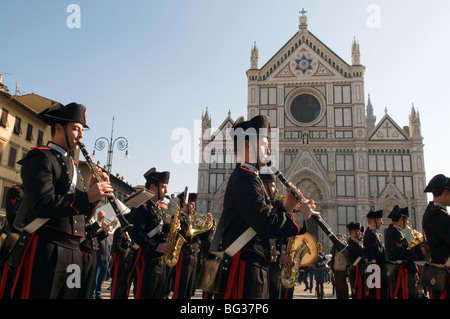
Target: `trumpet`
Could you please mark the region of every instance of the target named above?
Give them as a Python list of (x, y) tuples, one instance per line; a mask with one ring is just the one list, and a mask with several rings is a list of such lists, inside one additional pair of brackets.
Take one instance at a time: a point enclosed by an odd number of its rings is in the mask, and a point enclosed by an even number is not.
[(413, 249), (414, 247), (422, 244), (423, 242), (424, 244), (424, 238), (423, 234), (416, 230), (411, 228), (412, 227), (408, 226), (407, 227), (411, 232), (412, 238), (413, 238), (411, 242), (409, 244), (407, 248), (409, 250)]
[(112, 220), (105, 217), (104, 217), (101, 222), (101, 226), (103, 229), (109, 233), (110, 232), (117, 226), (118, 222), (116, 219), (112, 218)]
[[(347, 247), (347, 243), (340, 240), (333, 232), (326, 222), (322, 218), (320, 215), (311, 215), (312, 218), (330, 239), (336, 248), (338, 252), (342, 251)], [(286, 179), (276, 167), (272, 165), (271, 161), (268, 161), (266, 164), (271, 170), (278, 178), (283, 185), (299, 202), (306, 200), (303, 194), (290, 182)]]

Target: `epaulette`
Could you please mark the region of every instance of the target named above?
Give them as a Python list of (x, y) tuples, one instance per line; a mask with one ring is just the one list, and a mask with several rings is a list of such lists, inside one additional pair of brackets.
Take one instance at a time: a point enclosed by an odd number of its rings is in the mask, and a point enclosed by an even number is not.
[(443, 208), (443, 207), (439, 205), (433, 204), (432, 206), (432, 210), (445, 210), (445, 208)]
[(255, 173), (253, 171), (245, 167), (241, 167), (243, 166), (239, 167), (243, 170), (253, 173)]
[(46, 150), (50, 150), (50, 148), (48, 147), (36, 146), (30, 147), (32, 149)]
[(243, 170), (249, 172), (253, 174), (257, 175), (260, 173), (257, 171), (255, 171), (248, 167), (242, 164), (239, 167)]

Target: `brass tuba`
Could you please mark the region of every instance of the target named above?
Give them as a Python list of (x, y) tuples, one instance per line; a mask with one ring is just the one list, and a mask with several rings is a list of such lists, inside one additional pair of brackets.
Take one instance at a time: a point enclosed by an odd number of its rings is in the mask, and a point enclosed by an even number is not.
[(206, 232), (210, 230), (213, 226), (213, 219), (211, 215), (212, 214), (205, 214), (207, 215), (200, 214), (194, 211), (194, 212), (190, 217), (190, 224), (188, 232), (192, 239), (193, 237)]
[(306, 233), (302, 235), (293, 236), (288, 238), (288, 243), (286, 249), (286, 253), (291, 259), (293, 264), (290, 268), (282, 264), (281, 269), (280, 280), (282, 284), (286, 288), (291, 288), (295, 286), (296, 281), (298, 277), (298, 273), (301, 267), (307, 266), (315, 261), (318, 255), (317, 242), (313, 235)]
[(409, 226), (406, 227), (411, 231), (412, 240), (409, 244), (407, 248), (409, 250), (413, 249), (414, 247), (423, 243), (424, 243), (424, 239), (423, 234), (418, 231), (413, 229)]
[(164, 197), (175, 203), (176, 207), (170, 226), (169, 234), (166, 239), (166, 242), (172, 245), (174, 250), (170, 255), (165, 254), (161, 256), (161, 260), (168, 266), (171, 267), (175, 266), (178, 260), (181, 248), (186, 241), (186, 240), (178, 231), (179, 224), (179, 220), (178, 216), (180, 211), (180, 207), (177, 202), (168, 196)]

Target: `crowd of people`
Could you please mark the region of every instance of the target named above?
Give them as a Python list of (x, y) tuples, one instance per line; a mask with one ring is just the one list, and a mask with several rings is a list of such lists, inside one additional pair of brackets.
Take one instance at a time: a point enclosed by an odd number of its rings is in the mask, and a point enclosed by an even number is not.
[[(203, 298), (232, 299), (291, 299), (298, 277), (314, 278), (317, 298), (324, 298), (323, 282), (332, 281), (337, 299), (373, 299), (447, 298), (450, 245), (450, 218), (446, 208), (450, 203), (450, 178), (437, 174), (424, 189), (434, 195), (423, 217), (424, 240), (411, 247), (403, 233), (409, 222), (409, 209), (395, 206), (387, 217), (393, 221), (386, 230), (384, 244), (381, 238), (382, 210), (368, 212), (366, 230), (355, 221), (349, 223), (345, 249), (332, 248), (330, 259), (323, 253), (322, 243), (312, 243), (318, 254), (307, 268), (301, 265), (302, 260), (291, 240), (308, 233), (306, 220), (319, 215), (314, 200), (298, 198), (295, 187), (279, 197), (276, 176), (265, 166), (269, 155), (270, 122), (268, 116), (257, 116), (249, 120), (235, 123), (232, 132), (237, 165), (228, 179), (220, 220), (214, 221), (211, 214), (201, 216), (207, 225), (195, 226), (197, 194), (182, 190), (178, 196), (167, 197), (171, 172), (152, 169), (145, 172), (145, 188), (151, 195), (143, 202), (131, 207), (130, 212), (122, 216), (132, 227), (118, 226), (111, 237), (111, 229), (99, 207), (99, 200), (114, 197), (108, 175), (99, 168), (90, 178), (86, 189), (79, 171), (70, 154), (79, 147), (86, 125), (86, 109), (82, 104), (71, 103), (66, 106), (56, 103), (38, 115), (51, 126), (52, 139), (45, 147), (35, 147), (20, 161), (22, 186), (12, 188), (7, 209), (7, 224), (2, 231), (0, 298), (6, 299), (73, 299), (99, 298), (106, 273), (111, 275), (111, 299), (128, 299), (132, 290), (134, 299), (190, 299), (198, 288), (203, 289)], [(421, 286), (425, 279), (421, 270), (447, 270), (446, 282)], [(219, 266), (203, 277), (212, 255)], [(371, 283), (374, 266), (379, 268), (379, 276)], [(206, 287), (205, 278), (216, 278), (213, 286)], [(172, 215), (168, 206), (171, 202), (177, 205)], [(312, 292), (313, 284), (311, 280), (306, 288)]]

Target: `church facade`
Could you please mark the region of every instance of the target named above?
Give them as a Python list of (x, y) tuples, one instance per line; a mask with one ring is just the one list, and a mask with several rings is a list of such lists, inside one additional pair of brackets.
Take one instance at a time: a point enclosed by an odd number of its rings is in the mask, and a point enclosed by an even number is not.
[[(409, 125), (402, 128), (386, 113), (377, 123), (369, 96), (365, 101), (364, 82), (365, 67), (360, 62), (359, 44), (354, 39), (351, 48), (351, 65), (338, 56), (308, 30), (307, 17), (302, 11), (298, 32), (260, 68), (256, 43), (251, 50), (250, 68), (246, 71), (248, 82), (247, 120), (259, 114), (270, 116), (272, 130), (271, 143), (272, 160), (287, 179), (296, 185), (307, 198), (314, 199), (323, 218), (336, 233), (348, 234), (346, 225), (352, 221), (367, 225), (366, 214), (371, 210), (382, 210), (386, 228), (390, 221), (387, 217), (394, 206), (409, 207), (411, 227), (421, 229), (421, 217), (427, 205), (427, 198), (423, 191), (426, 184), (423, 145), (419, 115), (413, 106), (409, 111)], [(216, 129), (212, 130), (210, 113), (206, 110), (202, 117), (202, 128), (201, 149), (204, 160), (199, 164), (198, 177), (198, 196), (197, 210), (203, 213), (212, 212), (215, 218), (220, 217), (227, 180), (235, 165), (229, 131), (235, 122), (230, 115)], [(331, 248), (331, 243), (312, 221), (308, 221), (309, 230), (327, 248)], [(280, 184), (278, 188), (282, 195), (285, 190)]]

